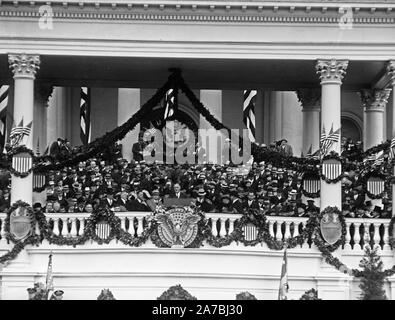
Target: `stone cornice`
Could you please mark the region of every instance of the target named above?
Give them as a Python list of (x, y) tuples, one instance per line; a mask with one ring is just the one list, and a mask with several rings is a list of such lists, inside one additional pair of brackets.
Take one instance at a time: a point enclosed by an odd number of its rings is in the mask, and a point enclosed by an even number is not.
[(123, 20), (174, 21), (209, 22), (286, 23), (314, 23), (337, 24), (345, 22), (349, 24), (395, 24), (395, 2), (378, 4), (373, 3), (360, 5), (345, 3), (323, 3), (297, 2), (291, 3), (281, 2), (277, 3), (242, 1), (234, 2), (174, 1), (151, 2), (153, 1), (135, 2), (116, 1), (112, 2), (88, 1), (57, 1), (44, 2), (28, 1), (0, 1), (0, 17), (21, 18), (37, 18), (42, 17), (38, 9), (43, 5), (50, 5), (55, 19)]

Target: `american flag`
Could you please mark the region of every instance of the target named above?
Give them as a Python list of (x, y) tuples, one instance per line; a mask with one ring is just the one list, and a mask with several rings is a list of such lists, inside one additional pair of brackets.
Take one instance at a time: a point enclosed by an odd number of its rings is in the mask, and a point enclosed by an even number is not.
[(172, 88), (166, 92), (165, 101), (165, 105), (164, 120), (166, 120), (171, 117), (175, 114), (176, 102), (176, 90)]
[(46, 289), (47, 299), (51, 298), (50, 297), (49, 293), (54, 290), (53, 284), (53, 280), (52, 263), (52, 251), (49, 256), (48, 266), (47, 270), (46, 281)]
[(9, 86), (7, 85), (3, 85), (1, 86), (0, 87), (0, 153), (3, 152), (4, 146), (5, 146), (6, 136), (6, 128), (7, 112), (7, 108), (9, 97)]
[(23, 123), (23, 117), (21, 121), (18, 125), (19, 126), (14, 126), (11, 130), (10, 135), (10, 139), (11, 143), (10, 144), (12, 148), (18, 146), (21, 142), (24, 136), (29, 136), (31, 131), (32, 123), (31, 121), (26, 127), (25, 127)]
[(287, 265), (287, 249), (285, 249), (283, 259), (281, 272), (280, 283), (278, 298), (278, 300), (287, 300), (287, 296), (289, 288), (288, 282)]
[(83, 145), (87, 145), (90, 141), (91, 137), (91, 126), (90, 122), (91, 108), (90, 104), (91, 104), (90, 98), (91, 96), (90, 88), (86, 87), (81, 87), (80, 92), (80, 135), (81, 141)]
[(375, 156), (374, 163), (373, 161), (373, 166), (377, 166), (381, 165), (384, 161), (384, 153), (385, 152), (382, 151), (378, 152)]
[(389, 160), (391, 160), (395, 158), (395, 137), (391, 140), (390, 149), (389, 156)]
[(255, 140), (255, 129), (256, 125), (255, 120), (256, 122), (255, 115), (255, 102), (257, 94), (257, 90), (244, 90), (243, 111), (243, 121), (244, 123), (247, 127), (250, 141), (254, 142)]
[(322, 157), (326, 155), (327, 154), (329, 150), (335, 142), (339, 142), (340, 136), (340, 128), (335, 131), (333, 131), (333, 123), (332, 126), (328, 136), (327, 135), (326, 137), (324, 125), (323, 127), (323, 131), (321, 134), (320, 140), (321, 148), (320, 150), (321, 154)]

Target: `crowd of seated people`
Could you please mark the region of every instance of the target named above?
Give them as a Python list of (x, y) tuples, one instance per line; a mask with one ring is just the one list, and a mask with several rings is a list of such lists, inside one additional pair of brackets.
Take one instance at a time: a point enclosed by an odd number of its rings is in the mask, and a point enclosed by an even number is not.
[[(89, 213), (100, 207), (106, 207), (116, 212), (137, 211), (152, 212), (168, 198), (190, 198), (192, 206), (197, 206), (204, 212), (235, 213), (244, 214), (251, 208), (270, 216), (286, 216), (303, 217), (318, 212), (317, 202), (303, 196), (302, 174), (294, 170), (279, 168), (264, 162), (254, 163), (244, 171), (233, 165), (216, 165), (210, 164), (188, 165), (166, 164), (160, 163), (148, 164), (143, 161), (127, 161), (120, 156), (121, 152), (114, 152), (81, 162), (76, 166), (48, 172), (46, 177), (45, 200), (40, 204), (36, 203), (34, 207), (48, 213), (82, 212)], [(391, 201), (385, 192), (380, 200), (371, 200), (364, 193), (361, 186), (354, 183), (359, 172), (346, 172), (342, 181), (343, 187), (343, 214), (347, 217), (372, 218), (390, 218), (392, 209)], [(10, 207), (10, 172), (3, 171), (0, 175), (0, 211), (5, 212)], [(283, 148), (287, 143), (282, 140), (273, 150), (280, 152), (281, 148), (290, 155), (289, 147)]]

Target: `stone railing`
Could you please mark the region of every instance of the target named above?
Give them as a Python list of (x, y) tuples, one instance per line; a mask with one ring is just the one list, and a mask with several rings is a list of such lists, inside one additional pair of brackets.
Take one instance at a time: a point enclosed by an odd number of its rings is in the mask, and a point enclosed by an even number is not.
[[(386, 250), (392, 249), (389, 242), (389, 227), (390, 219), (346, 218), (346, 230), (345, 243), (342, 249), (349, 250), (361, 250), (365, 244), (378, 245), (381, 249)], [(84, 227), (87, 220), (91, 214), (85, 213), (47, 213), (46, 217), (51, 229), (56, 235), (71, 236), (83, 235)], [(308, 218), (268, 216), (267, 219), (269, 226), (270, 235), (277, 240), (282, 240), (299, 235), (306, 225)], [(210, 213), (204, 214), (211, 224), (213, 235), (217, 237), (224, 237), (233, 232), (237, 220), (242, 216), (238, 214)], [(121, 227), (126, 231), (135, 236), (139, 236), (143, 231), (144, 227), (147, 223), (146, 216), (150, 213), (144, 212), (121, 212), (115, 214), (121, 219)], [(0, 240), (2, 243), (5, 239), (5, 225), (6, 213), (0, 213)], [(312, 245), (311, 239), (307, 239), (301, 247), (308, 248)], [(38, 234), (39, 230), (37, 223), (34, 231)]]

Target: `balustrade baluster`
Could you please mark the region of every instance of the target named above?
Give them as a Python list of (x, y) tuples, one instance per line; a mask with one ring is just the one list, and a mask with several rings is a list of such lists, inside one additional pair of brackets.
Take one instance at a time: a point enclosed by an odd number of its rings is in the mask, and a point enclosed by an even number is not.
[(291, 236), (293, 237), (297, 237), (299, 234), (299, 223), (297, 222), (293, 222), (293, 232)]
[(236, 219), (234, 218), (229, 218), (229, 229), (228, 234), (230, 235), (234, 230), (234, 224)]
[(40, 230), (38, 221), (36, 221), (35, 224), (35, 233), (36, 235), (40, 235)]
[(380, 242), (381, 238), (380, 237), (380, 227), (381, 223), (374, 223), (372, 224), (374, 229), (373, 230), (373, 240), (374, 246), (379, 246), (380, 250), (381, 249)]
[(60, 218), (62, 221), (62, 229), (61, 233), (63, 236), (67, 236), (69, 234), (68, 227), (68, 218)]
[(361, 225), (359, 222), (355, 222), (354, 225), (355, 232), (354, 233), (354, 246), (353, 250), (362, 250), (361, 247), (360, 243), (361, 239), (360, 229)]
[(213, 218), (211, 218), (211, 227), (213, 236), (216, 237), (217, 235), (217, 230), (216, 226), (217, 224), (217, 220)]
[(281, 223), (278, 221), (276, 221), (273, 226), (274, 232), (274, 239), (277, 240), (281, 240), (282, 235), (281, 230)]
[(53, 222), (53, 233), (56, 235), (60, 235), (59, 220), (59, 218), (52, 218)]
[(0, 218), (1, 225), (0, 232), (1, 239), (4, 240), (5, 238), (5, 217), (1, 217), (3, 218)]
[(120, 216), (121, 224), (121, 228), (126, 231), (126, 218), (127, 217), (123, 216), (121, 218)]
[(137, 236), (140, 236), (142, 234), (143, 230), (143, 217), (137, 217), (138, 222), (137, 231)]
[(79, 237), (80, 236), (84, 235), (85, 221), (85, 217), (84, 219), (83, 217), (79, 219), (80, 223), (80, 227), (78, 233)]
[(286, 221), (284, 221), (283, 224), (285, 228), (284, 233), (284, 239), (289, 239), (291, 237), (290, 226), (291, 225), (290, 222)]
[(387, 224), (383, 224), (383, 233), (382, 237), (383, 241), (383, 250), (391, 250), (391, 248), (389, 244), (389, 233), (388, 229), (389, 225)]
[(220, 229), (219, 233), (220, 237), (222, 237), (226, 236), (226, 230), (225, 225), (226, 219), (225, 219), (221, 217), (220, 218)]
[(346, 232), (345, 239), (344, 250), (351, 250), (351, 232), (350, 227), (351, 229), (351, 224), (346, 224)]
[(71, 223), (70, 233), (68, 233), (72, 236), (76, 236), (77, 234), (77, 228), (76, 223), (77, 219), (74, 217), (70, 218), (69, 219), (69, 223)]

